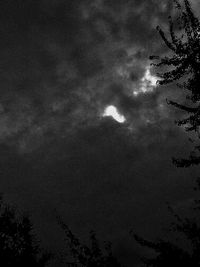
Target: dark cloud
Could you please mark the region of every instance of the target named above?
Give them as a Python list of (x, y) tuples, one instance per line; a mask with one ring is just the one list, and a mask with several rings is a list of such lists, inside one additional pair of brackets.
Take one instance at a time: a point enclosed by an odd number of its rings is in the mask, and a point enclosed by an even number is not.
[[(64, 219), (81, 237), (85, 238), (90, 229), (95, 229), (102, 239), (109, 239), (114, 242), (114, 247), (117, 251), (121, 245), (130, 254), (126, 241), (130, 239), (129, 232), (132, 228), (147, 235), (154, 236), (155, 232), (161, 231), (161, 224), (167, 223), (168, 217), (166, 206), (166, 200), (175, 203), (191, 198), (192, 192), (192, 180), (188, 178), (190, 171), (180, 170), (172, 168), (170, 156), (172, 152), (186, 153), (186, 147), (181, 146), (185, 140), (181, 132), (172, 130), (168, 132), (163, 128), (147, 127), (142, 129), (139, 136), (129, 131), (126, 127), (115, 122), (108, 117), (98, 125), (84, 128), (64, 138), (57, 138), (45, 144), (35, 151), (28, 154), (19, 156), (18, 153), (13, 153), (13, 149), (1, 146), (0, 168), (1, 172), (1, 190), (5, 192), (8, 199), (20, 207), (31, 212), (38, 230), (41, 234), (43, 240), (54, 248), (62, 246), (62, 234), (55, 235), (48, 232), (59, 232), (56, 225), (55, 210), (62, 215)], [(132, 255), (140, 253), (135, 247), (134, 242), (130, 240)], [(177, 140), (181, 141), (175, 146)]]
[[(52, 130), (59, 132), (59, 128), (66, 132), (74, 125), (87, 122), (92, 123), (99, 117), (107, 103), (117, 103), (120, 109), (121, 101), (124, 110), (127, 102), (127, 110), (132, 104), (137, 102), (132, 98), (130, 86), (126, 86), (127, 82), (124, 77), (123, 72), (127, 73), (130, 80), (138, 86), (137, 82), (143, 74), (148, 53), (145, 49), (153, 46), (149, 41), (149, 37), (154, 31), (153, 19), (157, 18), (158, 22), (169, 10), (169, 4), (140, 1), (83, 1), (25, 1), (18, 0), (1, 3), (1, 17), (0, 21), (1, 41), (1, 49), (0, 58), (2, 67), (1, 74), (1, 100), (3, 120), (2, 127), (6, 133), (0, 138), (4, 141), (7, 136), (20, 137), (19, 133), (23, 132), (23, 136), (28, 135), (25, 139), (29, 140), (32, 132), (40, 135)], [(117, 100), (117, 93), (113, 92), (113, 83), (118, 87), (122, 87), (123, 100)], [(19, 122), (13, 127), (12, 121)], [(26, 106), (22, 111), (22, 106)]]

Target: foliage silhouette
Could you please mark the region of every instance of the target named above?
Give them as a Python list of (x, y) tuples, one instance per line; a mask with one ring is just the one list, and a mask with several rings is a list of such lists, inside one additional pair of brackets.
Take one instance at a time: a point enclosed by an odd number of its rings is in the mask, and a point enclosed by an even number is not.
[[(151, 56), (150, 59), (154, 60), (159, 59), (159, 63), (153, 63), (151, 64), (157, 67), (167, 67), (167, 71), (157, 74), (161, 79), (157, 82), (161, 85), (165, 85), (175, 81), (179, 80), (182, 82), (176, 85), (181, 89), (188, 92), (184, 103), (179, 103), (171, 100), (167, 100), (167, 103), (187, 113), (187, 117), (178, 120), (177, 123), (180, 126), (184, 126), (186, 131), (194, 134), (195, 138), (192, 142), (198, 142), (200, 137), (200, 133), (199, 129), (200, 125), (200, 92), (199, 88), (200, 80), (200, 22), (193, 12), (190, 4), (188, 0), (184, 0), (184, 6), (183, 8), (178, 0), (173, 0), (180, 14), (177, 20), (181, 34), (177, 34), (174, 29), (174, 24), (170, 16), (169, 19), (169, 29), (171, 40), (168, 39), (162, 29), (158, 25), (157, 29), (166, 46), (171, 50), (172, 56), (159, 57), (155, 56)], [(156, 252), (156, 256), (152, 258), (143, 258), (144, 265), (150, 267), (166, 267), (171, 265), (184, 267), (188, 266), (193, 267), (200, 266), (200, 223), (198, 220), (200, 217), (197, 213), (200, 209), (200, 200), (196, 200), (194, 208), (196, 210), (195, 214), (195, 218), (182, 218), (179, 216), (170, 208), (171, 213), (173, 214), (176, 220), (171, 226), (169, 230), (174, 232), (178, 237), (182, 237), (184, 241), (184, 245), (182, 247), (179, 242), (173, 242), (161, 239), (152, 242), (137, 235), (134, 235), (135, 240), (142, 246), (149, 248)], [(179, 167), (188, 167), (192, 165), (196, 165), (200, 163), (200, 145), (195, 145), (193, 150), (190, 154), (188, 159), (173, 159), (173, 162)], [(200, 178), (197, 182), (197, 190), (200, 191)]]
[[(170, 209), (174, 216), (176, 220), (175, 222), (171, 224), (171, 228), (169, 230), (174, 232), (179, 235), (181, 239), (177, 238), (176, 243), (168, 240), (159, 239), (153, 242), (145, 239), (137, 235), (134, 235), (135, 240), (142, 246), (146, 247), (153, 250), (156, 254), (156, 256), (151, 258), (142, 258), (142, 260), (146, 266), (151, 267), (166, 267), (172, 265), (172, 266), (183, 267), (189, 266), (194, 267), (200, 266), (200, 227), (198, 223), (194, 217), (190, 219), (186, 218), (183, 219), (179, 216), (170, 208)], [(184, 246), (179, 245), (184, 241)]]
[(102, 250), (96, 236), (95, 232), (91, 231), (89, 239), (90, 239), (90, 246), (88, 246), (80, 242), (80, 241), (72, 232), (67, 225), (63, 222), (61, 218), (58, 218), (58, 221), (65, 234), (65, 238), (70, 254), (70, 258), (72, 258), (72, 262), (67, 262), (66, 264), (67, 266), (82, 267), (122, 267), (122, 266), (114, 256), (112, 252), (112, 247), (110, 242), (104, 242), (104, 246)]
[(25, 266), (34, 267), (42, 267), (46, 266), (51, 257), (50, 253), (42, 253), (41, 250), (36, 242), (33, 234), (32, 233), (32, 226), (30, 221), (28, 217), (24, 215), (19, 218), (16, 214), (15, 210), (11, 207), (5, 204), (0, 196), (0, 258), (1, 266), (8, 267), (20, 266), (21, 267)]
[[(172, 55), (163, 57), (153, 56), (150, 57), (151, 60), (160, 60), (156, 63), (152, 63), (153, 66), (158, 67), (164, 67), (168, 69), (162, 73), (158, 73), (159, 78), (158, 84), (165, 85), (175, 81), (181, 81), (176, 85), (186, 93), (187, 93), (184, 103), (179, 103), (171, 100), (167, 100), (168, 104), (172, 105), (187, 114), (187, 116), (178, 120), (177, 123), (180, 126), (184, 126), (186, 131), (191, 133), (195, 133), (195, 138), (190, 140), (194, 143), (199, 141), (200, 135), (200, 92), (199, 88), (200, 80), (200, 23), (198, 18), (194, 14), (188, 0), (184, 0), (184, 9), (178, 0), (174, 0), (176, 7), (180, 13), (177, 20), (179, 30), (175, 30), (174, 23), (170, 15), (169, 18), (169, 27), (170, 39), (167, 38), (163, 30), (157, 25), (157, 29), (166, 46), (168, 47)], [(194, 146), (194, 148), (191, 152), (188, 159), (173, 159), (173, 162), (179, 167), (188, 167), (191, 165), (196, 165), (200, 163), (200, 144)]]

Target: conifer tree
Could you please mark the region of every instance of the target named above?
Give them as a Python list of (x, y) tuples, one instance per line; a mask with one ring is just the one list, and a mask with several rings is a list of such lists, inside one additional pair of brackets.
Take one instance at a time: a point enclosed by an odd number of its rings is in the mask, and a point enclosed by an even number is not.
[[(177, 20), (179, 27), (176, 31), (171, 16), (169, 18), (169, 30), (170, 40), (158, 25), (157, 29), (163, 41), (170, 51), (171, 55), (163, 57), (151, 56), (150, 59), (155, 60), (160, 60), (156, 63), (152, 63), (153, 66), (161, 68), (164, 67), (165, 71), (157, 74), (161, 79), (157, 82), (161, 85), (169, 84), (176, 81), (177, 85), (184, 94), (187, 93), (183, 103), (181, 103), (171, 100), (166, 100), (169, 104), (183, 111), (185, 117), (178, 120), (177, 124), (184, 127), (187, 132), (192, 133), (195, 139), (192, 141), (195, 143), (194, 148), (187, 159), (173, 159), (173, 162), (179, 167), (188, 167), (192, 165), (196, 165), (200, 163), (200, 147), (199, 143), (200, 135), (200, 24), (199, 20), (195, 15), (188, 0), (183, 0), (183, 7), (178, 0), (174, 0), (175, 5), (180, 14)], [(166, 267), (170, 266), (185, 267), (195, 267), (200, 266), (200, 225), (198, 219), (200, 217), (198, 213), (200, 210), (199, 200), (195, 200), (197, 206), (194, 204), (195, 214), (195, 218), (182, 218), (175, 213), (172, 209), (170, 209), (176, 220), (171, 225), (170, 231), (174, 231), (178, 237), (182, 236), (185, 243), (182, 247), (179, 242), (174, 242), (167, 240), (160, 239), (156, 241), (150, 241), (134, 234), (135, 239), (140, 245), (151, 249), (156, 253), (155, 257), (142, 259), (146, 267)], [(200, 190), (200, 180), (197, 180), (197, 190)]]
[(178, 120), (177, 125), (185, 127), (186, 132), (195, 133), (195, 139), (190, 139), (194, 144), (194, 148), (191, 152), (188, 159), (173, 159), (173, 162), (179, 167), (187, 167), (192, 165), (196, 165), (200, 163), (200, 147), (199, 143), (200, 133), (200, 24), (199, 20), (195, 15), (188, 0), (184, 0), (184, 6), (183, 8), (178, 0), (174, 0), (175, 5), (180, 14), (179, 15), (177, 21), (179, 28), (175, 30), (174, 23), (170, 15), (169, 18), (169, 39), (162, 29), (157, 25), (157, 29), (162, 39), (169, 50), (170, 54), (171, 55), (162, 57), (154, 56), (149, 57), (152, 60), (158, 60), (158, 62), (151, 63), (153, 66), (167, 69), (166, 71), (158, 73), (159, 79), (157, 84), (164, 85), (169, 84), (176, 81), (178, 86), (186, 96), (184, 103), (176, 102), (172, 100), (167, 100), (167, 103), (183, 111), (186, 116)]

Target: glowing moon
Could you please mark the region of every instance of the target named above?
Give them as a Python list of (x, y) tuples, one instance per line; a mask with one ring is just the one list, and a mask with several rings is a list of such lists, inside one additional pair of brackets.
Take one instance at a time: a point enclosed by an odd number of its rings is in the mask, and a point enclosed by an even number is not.
[(110, 116), (115, 120), (120, 123), (124, 123), (126, 119), (125, 118), (123, 115), (119, 114), (119, 113), (116, 107), (112, 105), (111, 105), (107, 107), (106, 107), (103, 114), (103, 117), (108, 116)]

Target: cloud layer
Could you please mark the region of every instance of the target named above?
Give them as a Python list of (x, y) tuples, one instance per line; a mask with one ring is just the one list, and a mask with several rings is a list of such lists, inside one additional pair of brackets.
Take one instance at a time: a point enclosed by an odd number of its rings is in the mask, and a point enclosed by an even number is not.
[[(64, 136), (73, 129), (83, 125), (88, 125), (99, 123), (99, 118), (106, 105), (113, 104), (121, 111), (126, 114), (130, 123), (138, 118), (138, 112), (141, 121), (145, 112), (142, 110), (151, 106), (152, 112), (157, 108), (157, 98), (149, 98), (147, 106), (143, 107), (143, 97), (133, 98), (133, 91), (139, 89), (141, 80), (145, 73), (146, 68), (149, 64), (148, 59), (149, 54), (157, 49), (155, 27), (157, 23), (163, 24), (171, 6), (163, 1), (159, 2), (153, 1), (75, 1), (26, 1), (17, 0), (2, 3), (0, 24), (1, 36), (1, 48), (0, 59), (2, 67), (1, 74), (1, 127), (0, 137), (2, 141), (14, 139), (21, 151), (28, 151), (39, 144), (44, 137), (57, 134)], [(137, 121), (133, 122), (137, 129)]]

